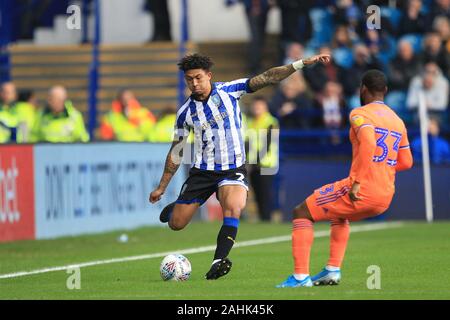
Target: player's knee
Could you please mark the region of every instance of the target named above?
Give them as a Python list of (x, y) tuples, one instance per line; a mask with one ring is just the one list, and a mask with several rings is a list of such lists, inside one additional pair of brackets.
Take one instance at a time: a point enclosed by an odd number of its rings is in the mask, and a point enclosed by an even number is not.
[(307, 219), (313, 221), (313, 220), (309, 212), (309, 210), (305, 202), (302, 202), (302, 203), (295, 207), (293, 211), (293, 219)]
[(181, 219), (179, 219), (172, 217), (168, 224), (171, 229), (175, 231), (183, 230), (186, 225), (186, 223)]
[(240, 218), (241, 213), (244, 207), (244, 206), (237, 204), (233, 204), (228, 206), (223, 210), (224, 216), (238, 218)]

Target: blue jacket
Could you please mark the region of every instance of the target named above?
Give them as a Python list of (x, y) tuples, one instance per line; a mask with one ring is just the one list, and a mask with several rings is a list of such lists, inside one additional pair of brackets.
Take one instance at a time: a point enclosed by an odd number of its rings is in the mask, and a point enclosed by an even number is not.
[[(430, 154), (430, 162), (433, 164), (439, 164), (450, 163), (450, 147), (448, 142), (444, 139), (438, 136), (434, 136), (428, 135), (428, 139)], [(418, 137), (412, 141), (411, 146), (413, 153), (414, 160), (417, 162), (422, 162), (422, 146), (421, 139), (422, 138)]]

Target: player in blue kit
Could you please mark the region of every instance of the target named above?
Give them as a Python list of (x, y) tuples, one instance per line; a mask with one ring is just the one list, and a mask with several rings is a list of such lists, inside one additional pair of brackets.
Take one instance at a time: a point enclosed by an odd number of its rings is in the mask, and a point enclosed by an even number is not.
[(246, 78), (228, 82), (212, 82), (211, 70), (213, 63), (210, 58), (199, 54), (186, 55), (177, 65), (184, 73), (184, 77), (188, 87), (192, 94), (178, 110), (176, 119), (174, 140), (166, 159), (164, 171), (158, 187), (149, 195), (149, 202), (154, 203), (160, 200), (181, 162), (182, 146), (192, 129), (194, 133), (194, 160), (187, 179), (183, 185), (177, 200), (164, 208), (161, 213), (160, 220), (174, 230), (181, 230), (189, 223), (197, 209), (215, 192), (222, 208), (224, 219), (217, 238), (217, 246), (211, 267), (205, 277), (209, 280), (218, 278), (228, 273), (233, 265), (228, 256), (236, 238), (240, 215), (246, 204), (248, 185), (245, 164), (246, 159), (242, 129), (242, 117), (238, 101), (244, 94), (255, 92), (262, 88), (279, 82), (305, 66), (320, 62), (327, 63), (331, 60), (329, 55), (318, 55), (286, 65), (272, 68), (252, 78)]

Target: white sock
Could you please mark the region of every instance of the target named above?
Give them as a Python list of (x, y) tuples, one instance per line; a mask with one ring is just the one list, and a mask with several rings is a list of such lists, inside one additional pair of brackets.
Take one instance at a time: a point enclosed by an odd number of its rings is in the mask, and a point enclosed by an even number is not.
[(340, 271), (340, 268), (339, 267), (331, 266), (327, 265), (325, 268), (326, 270), (331, 271)]
[(301, 281), (308, 277), (310, 275), (308, 274), (294, 274), (294, 278), (299, 281)]
[(215, 259), (217, 260), (213, 260), (212, 265), (219, 261), (221, 261), (221, 259)]

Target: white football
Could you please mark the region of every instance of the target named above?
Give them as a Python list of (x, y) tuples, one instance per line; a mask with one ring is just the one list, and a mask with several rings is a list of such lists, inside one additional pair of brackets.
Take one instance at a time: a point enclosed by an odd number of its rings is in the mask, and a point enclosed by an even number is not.
[(170, 280), (177, 281), (185, 281), (189, 279), (192, 269), (190, 261), (184, 256), (180, 254), (170, 254), (165, 257), (162, 261), (160, 267), (160, 272), (161, 276), (164, 281)]

